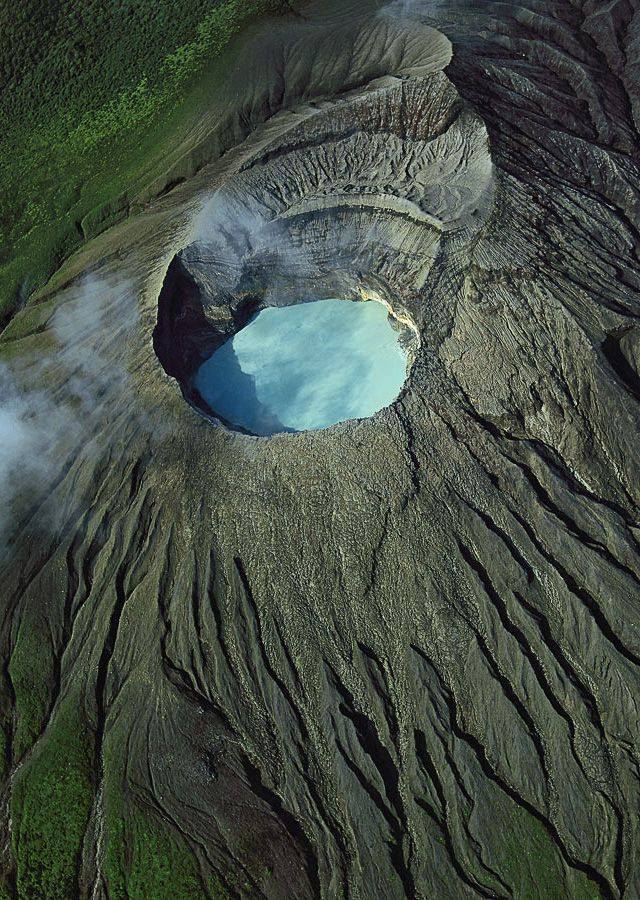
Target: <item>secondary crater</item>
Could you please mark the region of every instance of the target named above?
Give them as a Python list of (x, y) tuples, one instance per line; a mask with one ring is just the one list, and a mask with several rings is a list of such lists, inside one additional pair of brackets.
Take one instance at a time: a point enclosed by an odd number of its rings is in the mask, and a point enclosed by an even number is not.
[(197, 370), (192, 384), (213, 413), (229, 425), (255, 435), (322, 429), (343, 421), (367, 417), (393, 402), (405, 383), (408, 360), (399, 329), (385, 307), (377, 302), (351, 302), (338, 299), (325, 299), (280, 307), (266, 307), (252, 317), (249, 323), (215, 351)]

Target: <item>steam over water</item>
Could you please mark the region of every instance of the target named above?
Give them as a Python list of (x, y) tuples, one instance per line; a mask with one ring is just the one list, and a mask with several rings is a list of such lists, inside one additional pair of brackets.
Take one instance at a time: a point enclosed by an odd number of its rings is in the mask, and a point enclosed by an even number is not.
[(370, 416), (393, 401), (405, 382), (407, 359), (384, 306), (377, 302), (348, 302), (333, 298), (280, 308), (270, 307), (259, 312), (249, 323), (202, 364), (193, 383), (211, 409), (229, 423), (257, 435), (268, 435), (284, 431), (317, 430), (345, 420)]

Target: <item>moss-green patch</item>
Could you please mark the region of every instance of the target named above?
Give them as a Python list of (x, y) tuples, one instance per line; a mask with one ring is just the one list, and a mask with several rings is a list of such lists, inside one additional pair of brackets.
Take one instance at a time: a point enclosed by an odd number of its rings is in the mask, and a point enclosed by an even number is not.
[(0, 69), (5, 87), (0, 98), (0, 111), (4, 124), (0, 141), (0, 314), (0, 318), (26, 299), (81, 242), (126, 215), (126, 193), (134, 187), (202, 106), (191, 104), (192, 87), (249, 17), (282, 8), (282, 0), (147, 0), (137, 3), (103, 3), (98, 0), (25, 0), (0, 8)]
[(9, 768), (9, 739), (7, 729), (8, 728), (0, 724), (0, 781), (4, 781)]
[[(168, 827), (163, 827), (152, 813), (146, 815), (139, 811), (129, 809), (125, 815), (123, 806), (112, 805), (107, 814), (105, 870), (110, 899), (129, 898), (136, 900), (146, 900), (151, 897), (157, 900), (187, 900), (204, 897), (207, 892), (212, 897), (223, 898), (227, 896), (217, 882), (211, 882), (206, 893), (201, 880), (196, 859), (185, 844), (169, 833)], [(115, 803), (112, 796), (109, 803)]]
[(46, 675), (51, 663), (51, 650), (48, 636), (42, 635), (30, 623), (20, 628), (9, 664), (9, 671), (15, 693), (17, 720), (13, 742), (13, 754), (16, 761), (32, 745), (41, 731), (50, 701)]
[(229, 896), (228, 892), (223, 887), (218, 879), (212, 877), (207, 880), (207, 888), (209, 896), (214, 900), (228, 900)]
[[(509, 827), (501, 827), (501, 857), (498, 869), (502, 878), (512, 887), (515, 896), (522, 900), (563, 900), (568, 896), (563, 863), (557, 848), (541, 823), (524, 809), (513, 805), (510, 810)], [(574, 900), (599, 900), (600, 895), (595, 885), (581, 872), (573, 871), (567, 876), (572, 882), (569, 895)]]
[(78, 704), (70, 697), (59, 711), (50, 728), (14, 780), (11, 803), (13, 851), (16, 864), (17, 897), (32, 900), (62, 900), (77, 895), (76, 876), (79, 857), (93, 797), (92, 774), (92, 753), (86, 724), (78, 712)]
[(175, 831), (151, 810), (143, 810), (125, 798), (122, 786), (123, 773), (123, 759), (117, 748), (117, 734), (111, 734), (104, 751), (104, 779), (103, 797), (105, 821), (105, 850), (103, 864), (110, 900), (149, 900), (188, 900), (207, 896), (221, 900), (228, 896), (218, 882), (211, 878), (203, 885), (197, 860), (189, 847)]

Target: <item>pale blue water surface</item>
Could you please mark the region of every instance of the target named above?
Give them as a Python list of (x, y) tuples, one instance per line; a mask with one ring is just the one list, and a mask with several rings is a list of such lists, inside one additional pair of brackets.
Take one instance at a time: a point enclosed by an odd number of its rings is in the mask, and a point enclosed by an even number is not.
[(283, 307), (265, 308), (200, 366), (193, 383), (211, 409), (231, 424), (257, 435), (270, 435), (278, 432), (320, 429), (342, 421), (369, 416), (393, 402), (405, 382), (407, 358), (389, 321), (386, 307), (375, 301), (360, 302), (326, 299)]

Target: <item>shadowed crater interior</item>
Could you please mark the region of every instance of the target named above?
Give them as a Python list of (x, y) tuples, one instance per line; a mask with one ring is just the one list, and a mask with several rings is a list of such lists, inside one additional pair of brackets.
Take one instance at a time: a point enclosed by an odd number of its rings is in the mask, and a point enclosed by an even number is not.
[[(418, 330), (404, 303), (391, 299), (392, 289), (378, 274), (362, 272), (346, 251), (320, 257), (292, 231), (285, 236), (280, 226), (263, 225), (261, 234), (247, 232), (242, 262), (237, 261), (238, 244), (232, 249), (218, 237), (190, 245), (171, 262), (159, 300), (159, 315), (154, 337), (155, 350), (166, 372), (176, 378), (186, 400), (207, 417), (238, 431), (259, 436), (322, 429), (345, 421), (369, 417), (392, 404), (402, 392), (419, 345)], [(208, 228), (221, 209), (230, 212), (220, 197), (214, 197), (206, 216)], [(276, 252), (264, 248), (272, 242), (287, 249)]]

